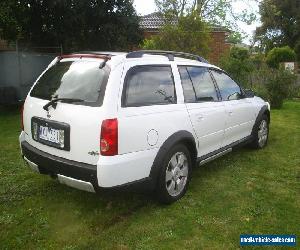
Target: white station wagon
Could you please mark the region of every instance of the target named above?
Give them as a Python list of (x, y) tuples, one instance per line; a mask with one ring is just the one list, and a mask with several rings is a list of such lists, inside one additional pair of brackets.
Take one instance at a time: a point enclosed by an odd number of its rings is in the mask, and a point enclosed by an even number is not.
[(205, 163), (229, 152), (238, 145), (248, 143), (255, 148), (262, 148), (267, 144), (270, 118), (270, 105), (249, 90), (244, 90), (220, 68), (210, 64), (199, 56), (180, 52), (164, 51), (135, 51), (128, 53), (88, 52), (59, 56), (50, 64), (33, 85), (24, 103), (22, 114), (23, 130), (19, 138), (23, 157), (33, 170), (57, 178), (59, 182), (85, 191), (96, 192), (105, 188), (132, 187), (155, 191), (161, 202), (170, 203), (182, 197), (187, 189), (193, 167)]

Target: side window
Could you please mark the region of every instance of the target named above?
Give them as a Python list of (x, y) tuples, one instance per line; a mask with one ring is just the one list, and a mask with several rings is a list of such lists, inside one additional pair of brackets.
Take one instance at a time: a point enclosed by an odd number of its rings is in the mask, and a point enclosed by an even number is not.
[(146, 65), (144, 66), (137, 66), (129, 70), (125, 79), (123, 94), (122, 99), (122, 106), (131, 107), (143, 106), (152, 105), (158, 105), (176, 103), (176, 98), (174, 82), (171, 67), (169, 66), (160, 66)]
[(236, 100), (240, 99), (242, 95), (240, 87), (227, 75), (225, 73), (218, 71), (212, 70), (212, 73), (216, 81), (220, 91), (221, 96), (223, 100)]
[(196, 98), (197, 99), (193, 84), (191, 80), (188, 72), (186, 68), (187, 67), (181, 66), (179, 67), (178, 67), (181, 79), (184, 95), (185, 102), (188, 103), (192, 102), (196, 102)]
[(185, 102), (197, 102), (214, 101), (218, 101), (218, 97), (213, 81), (209, 72), (207, 68), (201, 67), (193, 67), (189, 66), (185, 67), (181, 66), (179, 70), (181, 77), (184, 93), (185, 98)]

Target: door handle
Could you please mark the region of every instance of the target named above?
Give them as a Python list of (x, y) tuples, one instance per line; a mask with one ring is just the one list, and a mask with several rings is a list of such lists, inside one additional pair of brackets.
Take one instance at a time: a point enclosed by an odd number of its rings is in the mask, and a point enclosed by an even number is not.
[(233, 111), (228, 111), (229, 116), (233, 115)]

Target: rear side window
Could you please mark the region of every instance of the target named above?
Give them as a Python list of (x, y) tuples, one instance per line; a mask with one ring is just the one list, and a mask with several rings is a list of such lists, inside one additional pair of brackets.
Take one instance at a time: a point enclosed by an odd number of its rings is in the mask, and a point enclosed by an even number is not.
[(238, 84), (233, 81), (229, 76), (224, 73), (220, 71), (217, 71), (213, 70), (211, 71), (217, 83), (221, 96), (223, 100), (235, 100), (240, 99), (242, 95), (241, 90)]
[(152, 105), (159, 105), (176, 103), (176, 98), (174, 82), (171, 67), (169, 66), (162, 66), (145, 65), (134, 67), (128, 71), (125, 81), (124, 89), (122, 99), (122, 106), (131, 107), (145, 106)]
[(107, 66), (101, 69), (99, 68), (101, 61), (89, 61), (80, 60), (76, 61), (59, 62), (47, 70), (41, 77), (31, 91), (30, 96), (47, 100), (54, 98), (66, 98), (79, 99), (84, 100), (79, 104), (88, 105), (92, 105), (94, 104), (101, 105), (102, 103), (109, 73), (109, 67)]
[(209, 72), (207, 68), (201, 67), (183, 66), (179, 66), (179, 70), (182, 82), (184, 92), (185, 102), (199, 102), (218, 101), (218, 97), (214, 83)]

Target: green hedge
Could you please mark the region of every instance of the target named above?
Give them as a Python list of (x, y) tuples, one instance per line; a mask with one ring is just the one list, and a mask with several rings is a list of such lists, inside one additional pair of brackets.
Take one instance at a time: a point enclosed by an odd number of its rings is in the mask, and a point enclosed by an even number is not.
[(273, 48), (267, 55), (266, 62), (270, 67), (275, 68), (279, 68), (280, 63), (285, 62), (295, 62), (296, 60), (296, 55), (295, 51), (288, 46), (284, 46), (286, 47), (277, 48)]

